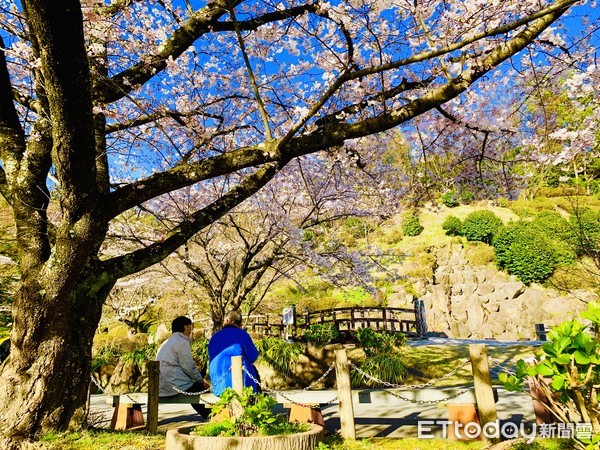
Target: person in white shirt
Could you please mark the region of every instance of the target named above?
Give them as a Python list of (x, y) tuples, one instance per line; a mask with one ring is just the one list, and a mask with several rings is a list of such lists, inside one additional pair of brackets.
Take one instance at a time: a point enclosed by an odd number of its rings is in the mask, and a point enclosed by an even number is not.
[[(166, 397), (178, 395), (179, 391), (188, 392), (199, 392), (206, 389), (207, 385), (204, 381), (204, 374), (198, 370), (191, 354), (191, 336), (193, 328), (192, 321), (187, 317), (181, 316), (172, 320), (172, 335), (160, 346), (155, 359), (160, 362), (159, 397)], [(205, 405), (191, 404), (197, 413), (206, 418), (209, 411)]]

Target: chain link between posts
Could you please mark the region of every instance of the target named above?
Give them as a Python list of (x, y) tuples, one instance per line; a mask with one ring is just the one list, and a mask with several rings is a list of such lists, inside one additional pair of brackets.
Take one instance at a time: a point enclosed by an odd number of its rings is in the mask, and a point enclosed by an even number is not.
[(498, 368), (503, 372), (511, 376), (515, 376), (516, 375), (515, 372), (509, 369), (505, 368), (502, 364), (495, 360), (491, 358), (488, 358), (489, 361), (491, 365)]
[(100, 390), (102, 394), (109, 395), (116, 395), (114, 394), (113, 394), (106, 389), (101, 386), (98, 381), (94, 378), (92, 374), (91, 373), (90, 377), (93, 384)]
[[(242, 368), (244, 373), (265, 392), (271, 392), (275, 394), (280, 396), (292, 404), (313, 409), (317, 409), (314, 405), (302, 403), (294, 400), (287, 395), (280, 391), (274, 390), (265, 386), (261, 383), (243, 366)], [(305, 392), (321, 381), (332, 371), (336, 364), (332, 364), (318, 379), (302, 390), (302, 392)], [(335, 397), (328, 401), (324, 402), (319, 402), (319, 405), (326, 405), (333, 404), (338, 398), (337, 394)]]
[(460, 370), (470, 363), (469, 361), (465, 361), (465, 362), (448, 373), (439, 378), (431, 380), (427, 382), (411, 385), (401, 385), (388, 382), (379, 379), (365, 372), (351, 362), (350, 361), (349, 365), (360, 374), (363, 378), (377, 383), (388, 387), (393, 388), (405, 390), (415, 390), (425, 388), (433, 385), (437, 383), (445, 380), (453, 376)]
[[(418, 390), (432, 386), (451, 377), (464, 367), (470, 363), (466, 360), (464, 363), (439, 378), (431, 380), (427, 382), (410, 385), (401, 385), (381, 380), (365, 372), (353, 363), (349, 363), (350, 367), (355, 370), (365, 379), (390, 388), (406, 390)], [(315, 408), (314, 405), (306, 404), (294, 400), (284, 393), (265, 386), (257, 379), (243, 366), (242, 368), (244, 373), (265, 392), (270, 392), (280, 396), (289, 402), (296, 405), (304, 407)], [(453, 399), (467, 392), (470, 388), (462, 389), (451, 395), (445, 398), (436, 400), (417, 400), (408, 398), (394, 392), (387, 390), (385, 392), (390, 395), (405, 401), (418, 404), (436, 404)], [(327, 370), (316, 380), (306, 387), (301, 390), (301, 392), (306, 392), (325, 379), (331, 372), (335, 368), (335, 364), (331, 364)], [(180, 394), (188, 396), (201, 396), (211, 391), (211, 387), (198, 392), (185, 392), (172, 385), (169, 385), (173, 390)], [(490, 358), (491, 365), (499, 368), (504, 372), (510, 375), (514, 375), (514, 372), (504, 368), (500, 363)], [(91, 380), (103, 394), (113, 395), (101, 386), (92, 375)], [(326, 402), (318, 402), (325, 405), (332, 404), (338, 399), (338, 395)], [(215, 405), (203, 398), (203, 402), (209, 405)], [(220, 382), (227, 377), (228, 372), (218, 381)]]
[[(352, 363), (348, 364), (360, 374), (363, 378), (391, 388), (406, 390), (417, 390), (432, 386), (437, 383), (445, 380), (456, 374), (460, 370), (470, 363), (466, 360), (465, 362), (451, 371), (439, 378), (428, 381), (428, 382), (410, 385), (399, 385), (381, 380), (365, 372)], [(391, 391), (385, 390), (386, 393), (402, 400), (417, 404), (437, 404), (457, 397), (467, 392), (469, 388), (459, 390), (459, 391), (445, 398), (436, 400), (418, 400), (405, 397)]]
[(391, 391), (386, 390), (385, 392), (388, 394), (405, 401), (416, 404), (436, 404), (444, 402), (455, 398), (469, 391), (469, 388), (465, 388), (460, 390), (453, 394), (447, 397), (441, 399), (433, 400), (421, 400), (411, 399), (400, 395)]

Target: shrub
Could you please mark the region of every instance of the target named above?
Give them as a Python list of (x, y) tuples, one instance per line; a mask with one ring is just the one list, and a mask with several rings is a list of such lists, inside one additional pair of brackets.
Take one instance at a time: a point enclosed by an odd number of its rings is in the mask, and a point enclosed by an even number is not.
[(215, 416), (235, 402), (241, 408), (241, 414), (218, 422), (200, 425), (194, 428), (194, 434), (208, 436), (231, 436), (282, 435), (308, 431), (308, 426), (303, 423), (289, 423), (284, 414), (275, 414), (273, 410), (276, 400), (265, 394), (255, 394), (252, 388), (244, 388), (241, 395), (230, 388), (226, 388), (212, 408), (211, 416)]
[(463, 190), (460, 195), (460, 199), (462, 203), (467, 205), (471, 203), (474, 200), (475, 196), (471, 191), (467, 190)]
[(589, 208), (577, 208), (569, 218), (569, 222), (573, 230), (576, 250), (578, 255), (585, 255), (594, 257), (600, 250), (600, 211)]
[(374, 226), (367, 221), (363, 218), (359, 217), (350, 217), (344, 221), (344, 228), (350, 235), (356, 239), (364, 238), (370, 233), (374, 231)]
[(392, 334), (384, 332), (379, 332), (369, 328), (362, 328), (357, 330), (357, 337), (360, 344), (368, 357), (370, 357), (380, 353), (388, 353), (392, 352), (394, 346), (398, 346), (403, 345), (406, 341), (406, 336), (402, 333), (396, 333)]
[(497, 266), (501, 269), (505, 269), (510, 259), (510, 255), (509, 250), (512, 243), (514, 241), (527, 232), (528, 224), (522, 221), (510, 223), (506, 226), (499, 229), (493, 239), (492, 244), (495, 250)]
[(557, 239), (572, 240), (573, 235), (572, 228), (567, 220), (559, 213), (555, 211), (542, 211), (536, 215), (531, 224), (531, 226)]
[[(392, 354), (380, 353), (368, 358), (360, 365), (360, 369), (365, 373), (373, 377), (386, 382), (396, 384), (402, 383), (406, 378), (409, 373), (407, 366), (402, 356), (397, 354)], [(356, 388), (361, 387), (381, 387), (380, 383), (364, 377), (357, 371), (352, 371), (351, 376), (351, 385)]]
[(466, 256), (470, 264), (474, 266), (484, 266), (491, 263), (495, 262), (495, 252), (493, 247), (489, 245), (480, 242), (474, 241), (465, 247), (466, 251)]
[(531, 227), (529, 223), (520, 221), (501, 228), (497, 233), (492, 242), (496, 252), (496, 261), (499, 268), (506, 269), (510, 274), (514, 274), (522, 281), (527, 284), (545, 281), (552, 273), (556, 265), (556, 259), (555, 252), (549, 240), (535, 228)]
[(441, 200), (444, 205), (450, 208), (456, 207), (459, 206), (459, 202), (456, 195), (454, 191), (448, 191), (441, 196)]
[(191, 342), (191, 353), (193, 358), (197, 364), (201, 367), (208, 367), (209, 362), (208, 345), (208, 339), (198, 339)]
[(491, 243), (493, 236), (502, 225), (502, 221), (491, 211), (482, 210), (470, 213), (465, 219), (461, 228), (461, 234), (466, 237), (468, 241), (479, 241), (487, 243)]
[(327, 344), (331, 343), (334, 339), (338, 337), (339, 333), (333, 324), (329, 323), (319, 323), (310, 325), (304, 333), (304, 339), (308, 342), (313, 344), (318, 347), (322, 347)]
[(141, 348), (130, 351), (126, 353), (122, 354), (120, 359), (124, 362), (128, 362), (132, 363), (136, 366), (141, 370), (144, 370), (146, 362), (150, 360), (154, 360), (157, 350), (157, 346), (154, 344), (149, 344)]
[(402, 227), (403, 233), (407, 236), (416, 236), (420, 234), (424, 229), (420, 222), (418, 215), (416, 213), (412, 213), (405, 216), (402, 221)]
[(508, 391), (522, 391), (525, 377), (534, 378), (538, 387), (550, 401), (548, 407), (561, 423), (570, 423), (583, 421), (590, 423), (592, 428), (589, 436), (582, 436), (575, 433), (575, 449), (596, 449), (600, 443), (600, 412), (598, 408), (597, 387), (600, 382), (600, 304), (590, 301), (586, 311), (580, 313), (581, 317), (590, 321), (595, 328), (595, 334), (590, 333), (580, 321), (576, 320), (565, 321), (551, 330), (549, 334), (549, 341), (542, 346), (544, 355), (540, 362), (528, 366), (523, 360), (518, 361), (514, 374), (501, 373), (498, 377)]
[(116, 365), (121, 354), (122, 354), (122, 350), (117, 346), (113, 344), (106, 344), (99, 348), (92, 358), (92, 372), (96, 371), (99, 367), (106, 365)]
[(534, 282), (542, 282), (548, 279), (553, 273), (556, 262), (553, 251), (546, 240), (540, 239), (534, 235), (526, 235), (522, 238), (512, 243), (509, 250), (509, 261), (506, 266), (508, 273), (517, 275), (520, 280), (527, 284)]
[(462, 223), (460, 219), (457, 217), (451, 215), (447, 216), (442, 225), (442, 229), (445, 230), (447, 235), (455, 236), (461, 234)]
[(303, 352), (304, 346), (298, 343), (290, 343), (282, 339), (275, 337), (268, 337), (257, 342), (257, 347), (259, 351), (260, 357), (259, 361), (263, 361), (273, 368), (277, 374), (287, 379), (291, 378), (294, 366), (298, 361), (299, 357)]

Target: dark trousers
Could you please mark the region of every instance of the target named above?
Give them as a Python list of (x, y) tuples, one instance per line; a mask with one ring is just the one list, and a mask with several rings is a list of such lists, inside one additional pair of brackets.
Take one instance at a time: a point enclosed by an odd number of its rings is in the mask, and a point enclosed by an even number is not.
[[(195, 411), (206, 419), (212, 410), (204, 404), (191, 404)], [(206, 389), (205, 384), (200, 382), (195, 381), (185, 392), (200, 392)]]

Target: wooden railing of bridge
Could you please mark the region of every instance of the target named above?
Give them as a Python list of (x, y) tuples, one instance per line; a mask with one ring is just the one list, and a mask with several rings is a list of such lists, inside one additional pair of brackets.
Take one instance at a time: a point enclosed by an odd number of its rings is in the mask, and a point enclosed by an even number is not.
[(422, 301), (416, 299), (414, 308), (366, 307), (348, 307), (314, 311), (305, 310), (304, 314), (294, 314), (294, 322), (288, 327), (283, 323), (282, 316), (273, 314), (265, 315), (252, 315), (245, 318), (245, 328), (252, 334), (274, 336), (298, 336), (310, 325), (319, 323), (323, 324), (332, 323), (339, 332), (348, 331), (354, 331), (360, 328), (371, 328), (379, 331), (394, 332), (401, 332), (410, 337), (424, 337), (427, 332), (423, 309)]

